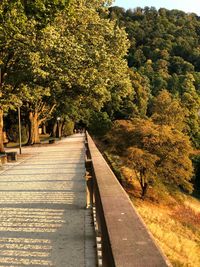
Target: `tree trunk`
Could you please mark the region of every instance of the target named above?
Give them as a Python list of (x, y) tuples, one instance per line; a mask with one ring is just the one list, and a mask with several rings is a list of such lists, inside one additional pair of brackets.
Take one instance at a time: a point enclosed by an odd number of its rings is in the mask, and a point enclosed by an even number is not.
[(0, 153), (1, 153), (5, 152), (4, 148), (3, 139), (3, 111), (4, 110), (0, 109)]
[(141, 195), (142, 199), (146, 199), (145, 198), (148, 188), (148, 183), (146, 182), (144, 182), (144, 185), (142, 187), (142, 197)]
[(29, 130), (29, 138), (28, 143), (29, 145), (36, 144), (40, 143), (39, 133), (39, 129), (38, 114), (37, 112), (30, 112), (29, 115), (29, 123), (30, 121)]
[(44, 122), (42, 125), (42, 134), (46, 135), (46, 126)]
[(51, 134), (52, 137), (56, 137), (57, 126), (57, 122), (54, 122), (52, 129)]
[(57, 138), (61, 138), (62, 130), (62, 124), (59, 120), (57, 123), (57, 127), (56, 136)]
[(61, 127), (61, 136), (64, 136), (65, 122), (64, 120), (61, 124), (62, 124)]

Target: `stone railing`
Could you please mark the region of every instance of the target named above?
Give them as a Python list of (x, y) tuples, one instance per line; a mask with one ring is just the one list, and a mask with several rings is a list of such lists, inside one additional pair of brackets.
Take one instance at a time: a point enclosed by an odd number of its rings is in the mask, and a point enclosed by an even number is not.
[(86, 133), (86, 164), (87, 174), (88, 194), (87, 205), (93, 207), (95, 211), (97, 240), (100, 240), (100, 244), (97, 243), (97, 248), (100, 246), (99, 256), (100, 260), (99, 266), (108, 267), (160, 267), (171, 266), (167, 259), (161, 251), (156, 245), (152, 236), (148, 231), (143, 221), (136, 211), (129, 198), (99, 151), (88, 133)]

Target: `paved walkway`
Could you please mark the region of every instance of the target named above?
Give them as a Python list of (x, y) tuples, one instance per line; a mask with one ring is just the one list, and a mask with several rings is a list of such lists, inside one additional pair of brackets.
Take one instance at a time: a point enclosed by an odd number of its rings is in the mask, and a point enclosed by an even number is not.
[[(27, 266), (42, 267), (46, 266), (65, 267), (74, 267), (95, 266), (91, 242), (93, 238), (91, 226), (90, 215), (85, 208), (86, 204), (85, 179), (85, 165), (84, 167), (85, 158), (84, 137), (80, 133), (54, 144), (45, 146), (28, 148), (23, 148), (23, 153), (27, 156), (24, 161), (16, 164), (8, 164), (6, 170), (0, 173), (0, 266)], [(91, 253), (88, 254), (87, 244)]]

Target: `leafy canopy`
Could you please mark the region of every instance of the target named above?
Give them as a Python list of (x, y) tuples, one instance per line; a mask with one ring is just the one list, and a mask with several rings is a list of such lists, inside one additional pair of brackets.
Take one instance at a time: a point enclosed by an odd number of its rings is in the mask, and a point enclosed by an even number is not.
[[(142, 195), (144, 196), (150, 183), (157, 183), (160, 181), (164, 184), (182, 188), (190, 192), (192, 191), (192, 185), (190, 181), (192, 177), (193, 171), (192, 163), (190, 159), (190, 155), (193, 151), (188, 137), (179, 131), (167, 125), (161, 125), (153, 123), (150, 119), (135, 119), (132, 121), (117, 121), (108, 136), (109, 140), (115, 149), (115, 152), (124, 157), (124, 163), (133, 168), (140, 182), (142, 190)], [(116, 149), (115, 144), (116, 141), (119, 145)]]

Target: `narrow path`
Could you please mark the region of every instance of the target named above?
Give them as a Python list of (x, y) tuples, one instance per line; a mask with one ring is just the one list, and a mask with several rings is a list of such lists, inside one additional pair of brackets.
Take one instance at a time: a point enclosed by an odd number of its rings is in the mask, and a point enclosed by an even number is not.
[[(85, 168), (84, 163), (85, 159), (84, 136), (79, 134), (63, 140), (56, 144), (34, 148), (27, 148), (23, 149), (23, 153), (31, 153), (31, 157), (28, 157), (25, 161), (6, 170), (0, 174), (0, 266), (26, 266), (43, 267), (47, 266), (64, 267), (82, 267), (86, 266), (85, 261), (85, 232), (85, 219), (87, 215), (85, 209), (86, 196), (85, 187)], [(89, 236), (89, 240), (93, 237)]]

